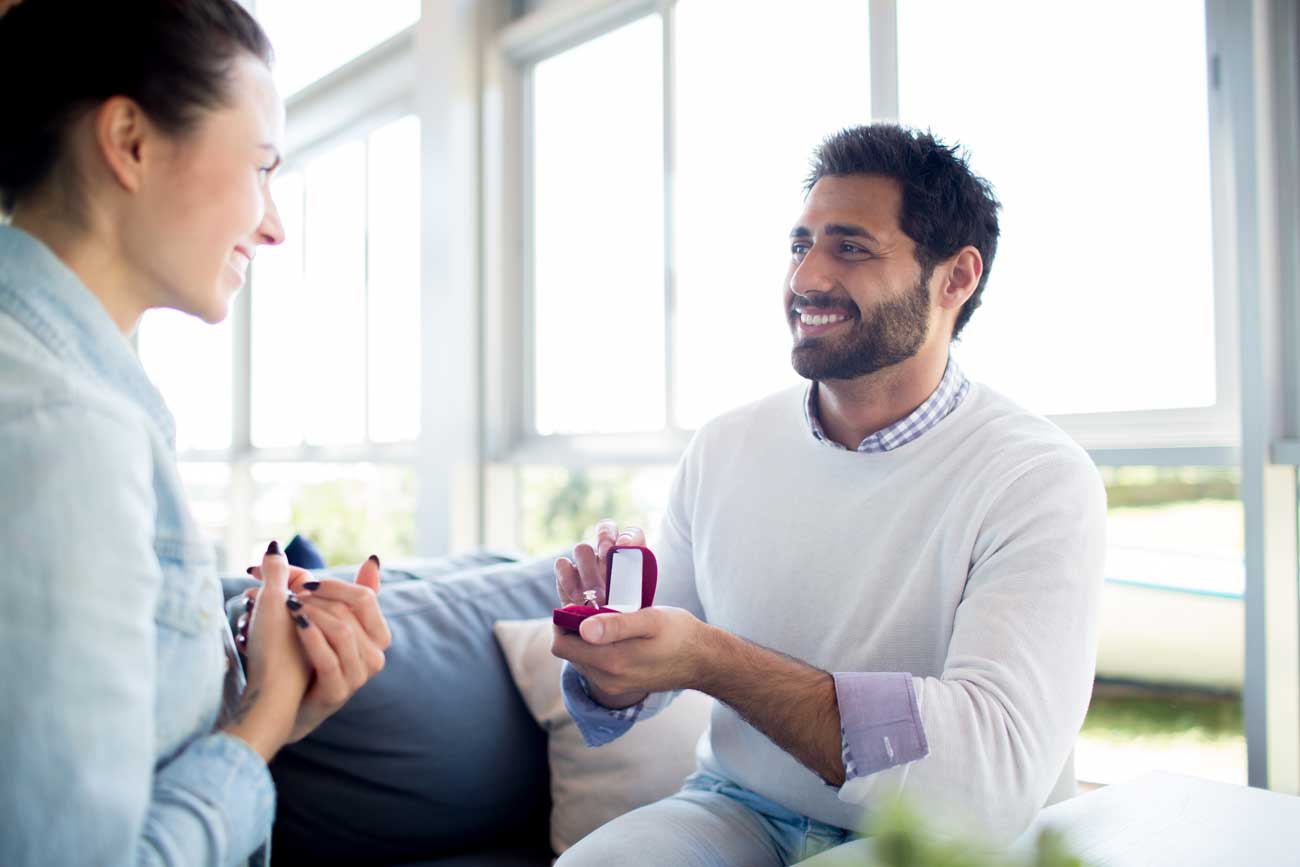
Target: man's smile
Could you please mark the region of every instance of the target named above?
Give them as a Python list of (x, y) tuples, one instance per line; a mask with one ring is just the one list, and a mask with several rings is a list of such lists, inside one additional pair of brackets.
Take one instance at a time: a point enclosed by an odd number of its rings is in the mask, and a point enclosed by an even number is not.
[(814, 337), (823, 335), (852, 322), (857, 317), (852, 313), (841, 309), (811, 308), (797, 309), (793, 311), (797, 337)]

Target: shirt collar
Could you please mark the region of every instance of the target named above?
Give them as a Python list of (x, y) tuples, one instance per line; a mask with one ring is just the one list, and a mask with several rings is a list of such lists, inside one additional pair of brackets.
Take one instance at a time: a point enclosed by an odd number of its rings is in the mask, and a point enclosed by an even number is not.
[(162, 398), (145, 373), (133, 349), (100, 302), (79, 279), (46, 245), (27, 233), (12, 226), (0, 225), (0, 312), (12, 316), (57, 357), (76, 366), (100, 380), (141, 408), (154, 424), (166, 442), (174, 446), (174, 421)]
[[(941, 381), (935, 390), (920, 406), (906, 417), (864, 438), (855, 451), (862, 453), (879, 453), (893, 450), (917, 439), (935, 426), (957, 408), (969, 390), (970, 383), (951, 356)], [(826, 435), (818, 416), (818, 383), (814, 380), (807, 389), (805, 400), (805, 418), (812, 434), (819, 442), (844, 450), (843, 446)]]

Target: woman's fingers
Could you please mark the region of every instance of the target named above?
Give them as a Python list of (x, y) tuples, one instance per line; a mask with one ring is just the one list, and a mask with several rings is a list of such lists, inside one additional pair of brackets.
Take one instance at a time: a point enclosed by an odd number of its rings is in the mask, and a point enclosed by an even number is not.
[(376, 641), (357, 619), (353, 608), (344, 602), (326, 599), (317, 595), (300, 599), (305, 613), (312, 618), (316, 617), (316, 612), (324, 611), (338, 621), (351, 621), (354, 627), (353, 633), (355, 637), (360, 656), (371, 676), (383, 667), (383, 652), (388, 646), (387, 641)]
[(301, 612), (297, 612), (294, 617), (301, 646), (315, 674), (315, 682), (309, 692), (309, 698), (313, 696), (334, 707), (341, 706), (349, 696), (342, 664), (333, 648), (316, 621)]
[(378, 557), (372, 554), (359, 566), (355, 582), (359, 586), (367, 587), (377, 594), (380, 588), (381, 576), (380, 562)]
[[(337, 660), (342, 686), (346, 691), (343, 700), (362, 685), (370, 676), (369, 669), (362, 652), (358, 635), (359, 629), (352, 617), (338, 616), (323, 606), (313, 606), (309, 611), (305, 608), (298, 616), (304, 617), (312, 624), (316, 625), (327, 641)], [(326, 693), (333, 697), (338, 697), (337, 689)]]
[(334, 579), (319, 579), (303, 585), (303, 589), (298, 593), (302, 599), (314, 598), (325, 599), (346, 604), (371, 639), (385, 649), (389, 646), (392, 637), (378, 604), (378, 598), (373, 590), (367, 585), (360, 585)]
[[(313, 574), (308, 570), (295, 566), (288, 566), (289, 574), (288, 581), (289, 587), (296, 592), (302, 584), (313, 579)], [(254, 565), (246, 569), (247, 574), (259, 581), (263, 580), (262, 566), (258, 565)]]

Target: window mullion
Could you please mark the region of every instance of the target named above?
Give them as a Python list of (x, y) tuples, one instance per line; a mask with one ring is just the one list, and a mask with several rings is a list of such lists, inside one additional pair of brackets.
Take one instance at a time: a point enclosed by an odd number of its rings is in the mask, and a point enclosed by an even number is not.
[(899, 84), (897, 18), (897, 0), (869, 0), (869, 48), (871, 111), (873, 121), (897, 122), (899, 116)]
[(675, 0), (662, 0), (660, 10), (662, 25), (662, 116), (664, 185), (663, 190), (664, 305), (665, 397), (665, 426), (669, 431), (678, 429), (675, 407), (678, 377), (676, 349), (676, 314), (675, 205), (674, 192), (675, 168)]

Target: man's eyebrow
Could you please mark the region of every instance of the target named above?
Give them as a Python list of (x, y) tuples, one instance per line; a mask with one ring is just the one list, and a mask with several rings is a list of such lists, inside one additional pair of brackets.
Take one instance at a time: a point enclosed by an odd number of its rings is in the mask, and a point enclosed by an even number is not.
[(875, 236), (865, 228), (861, 226), (850, 224), (827, 224), (824, 229), (825, 234), (830, 235), (864, 237), (875, 243), (879, 243)]
[[(868, 230), (861, 226), (850, 224), (827, 224), (824, 228), (824, 234), (829, 235), (857, 237), (863, 237), (875, 243), (880, 243)], [(810, 229), (804, 226), (796, 226), (790, 233), (790, 238), (809, 238), (813, 236)]]

